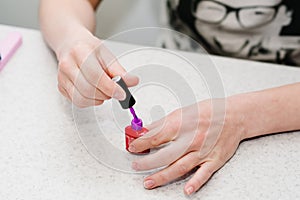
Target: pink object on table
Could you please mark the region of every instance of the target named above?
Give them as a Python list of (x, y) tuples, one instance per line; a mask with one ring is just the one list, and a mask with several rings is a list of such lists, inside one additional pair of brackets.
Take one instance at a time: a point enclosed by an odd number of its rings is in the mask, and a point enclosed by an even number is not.
[(22, 35), (16, 32), (12, 32), (4, 39), (0, 40), (0, 53), (1, 57), (0, 64), (0, 70), (2, 70), (2, 69), (8, 61), (13, 55), (20, 46), (22, 43)]

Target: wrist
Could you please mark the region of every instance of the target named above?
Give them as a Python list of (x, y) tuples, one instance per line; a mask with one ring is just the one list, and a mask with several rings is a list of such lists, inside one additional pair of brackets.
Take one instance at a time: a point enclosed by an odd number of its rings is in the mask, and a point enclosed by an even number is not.
[(248, 138), (253, 129), (253, 125), (255, 125), (255, 122), (250, 115), (250, 114), (253, 110), (254, 109), (252, 104), (251, 99), (248, 95), (249, 94), (238, 94), (240, 95), (236, 95), (228, 97), (226, 103), (226, 119), (228, 118), (236, 124), (237, 130), (241, 141)]
[(281, 121), (277, 119), (278, 110), (281, 110), (276, 98), (273, 94), (265, 91), (257, 91), (259, 92), (254, 92), (236, 95), (229, 98), (233, 108), (235, 115), (237, 115), (244, 130), (241, 139), (245, 139), (277, 132), (283, 131), (285, 129), (280, 126)]
[(61, 42), (54, 50), (58, 60), (60, 60), (68, 54), (74, 49), (78, 46), (85, 45), (91, 45), (95, 46), (91, 48), (96, 48), (99, 42), (100, 43), (99, 39), (94, 36), (89, 30), (84, 27), (78, 26), (80, 27), (75, 27), (71, 28), (71, 27), (66, 31), (64, 39)]
[(247, 125), (245, 120), (247, 112), (242, 111), (246, 110), (242, 105), (243, 97), (236, 95), (238, 96), (233, 96), (225, 98), (211, 99), (206, 100), (200, 102), (199, 107), (200, 105), (200, 119), (211, 119), (209, 120), (204, 120), (203, 124), (208, 123), (206, 127), (214, 127), (214, 132), (225, 133), (229, 133), (233, 135), (236, 140), (240, 141), (246, 138), (247, 134)]

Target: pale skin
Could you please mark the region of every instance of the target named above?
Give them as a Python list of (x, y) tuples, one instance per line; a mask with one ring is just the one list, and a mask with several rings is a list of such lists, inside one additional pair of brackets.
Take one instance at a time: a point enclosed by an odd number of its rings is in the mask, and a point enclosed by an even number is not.
[[(232, 96), (224, 99), (211, 100), (221, 102), (226, 105), (224, 118), (212, 118), (213, 108), (210, 100), (202, 101), (190, 106), (176, 110), (162, 119), (148, 126), (149, 136), (135, 140), (130, 146), (130, 150), (138, 152), (150, 148), (155, 148), (166, 143), (170, 144), (155, 153), (134, 161), (132, 167), (136, 170), (145, 170), (163, 166), (168, 166), (160, 171), (145, 178), (143, 187), (151, 189), (164, 185), (177, 178), (187, 173), (195, 167), (200, 167), (184, 186), (184, 191), (188, 196), (194, 193), (220, 168), (233, 156), (240, 142), (245, 139), (257, 136), (300, 129), (300, 82), (275, 88)], [(77, 106), (84, 107), (100, 105), (109, 98), (124, 99), (124, 92), (110, 79), (115, 75), (121, 75), (129, 86), (135, 86), (138, 82), (138, 78), (132, 75), (127, 74), (125, 69), (116, 61), (110, 68), (106, 66), (105, 56), (95, 56), (99, 61), (93, 66), (83, 68), (82, 63), (88, 54), (93, 56), (94, 49), (102, 42), (94, 36), (95, 21), (94, 12), (100, 2), (96, 0), (41, 0), (40, 17), (41, 29), (45, 39), (56, 54), (58, 61), (58, 87), (60, 92)], [(169, 159), (171, 151), (176, 150), (182, 139), (192, 134), (190, 145), (182, 150), (183, 154), (173, 156)], [(182, 120), (182, 114), (191, 119), (197, 119), (188, 124)], [(205, 139), (215, 135), (219, 136), (214, 140), (206, 143)], [(204, 142), (208, 147), (204, 153)], [(73, 81), (80, 76), (79, 81)], [(200, 112), (193, 108), (200, 108)], [(164, 162), (155, 162), (162, 159)], [(88, 76), (94, 74), (99, 76)]]
[[(101, 40), (97, 38), (92, 34), (95, 28), (95, 20), (94, 11), (100, 1), (90, 0), (92, 1), (82, 0), (41, 0), (40, 7), (40, 24), (44, 37), (48, 44), (56, 54), (58, 61), (58, 88), (61, 93), (78, 107), (85, 107), (97, 105), (101, 105), (106, 100), (112, 97), (121, 100), (125, 98), (125, 93), (122, 88), (112, 81), (111, 78), (117, 75), (121, 75), (128, 86), (135, 86), (138, 82), (138, 77), (126, 73), (125, 69), (115, 60), (110, 66), (106, 65), (112, 61), (113, 55), (101, 44)], [(95, 49), (100, 46), (102, 55), (97, 55)], [(88, 56), (88, 62), (94, 62), (83, 68), (83, 63), (87, 61)]]

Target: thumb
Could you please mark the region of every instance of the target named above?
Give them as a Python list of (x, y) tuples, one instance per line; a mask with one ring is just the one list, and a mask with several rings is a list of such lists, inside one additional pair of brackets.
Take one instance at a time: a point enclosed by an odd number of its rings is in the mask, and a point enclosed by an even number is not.
[(136, 86), (139, 82), (139, 78), (137, 76), (130, 73), (126, 72), (122, 77), (128, 87)]

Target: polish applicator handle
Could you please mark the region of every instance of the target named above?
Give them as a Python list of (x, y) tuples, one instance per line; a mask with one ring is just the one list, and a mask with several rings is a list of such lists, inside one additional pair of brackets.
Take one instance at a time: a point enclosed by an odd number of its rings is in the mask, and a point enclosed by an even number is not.
[(122, 108), (125, 109), (131, 108), (135, 103), (136, 102), (134, 98), (130, 92), (126, 84), (122, 78), (121, 76), (116, 76), (111, 79), (118, 84), (125, 92), (126, 94), (126, 98), (124, 100), (120, 101), (119, 102)]

